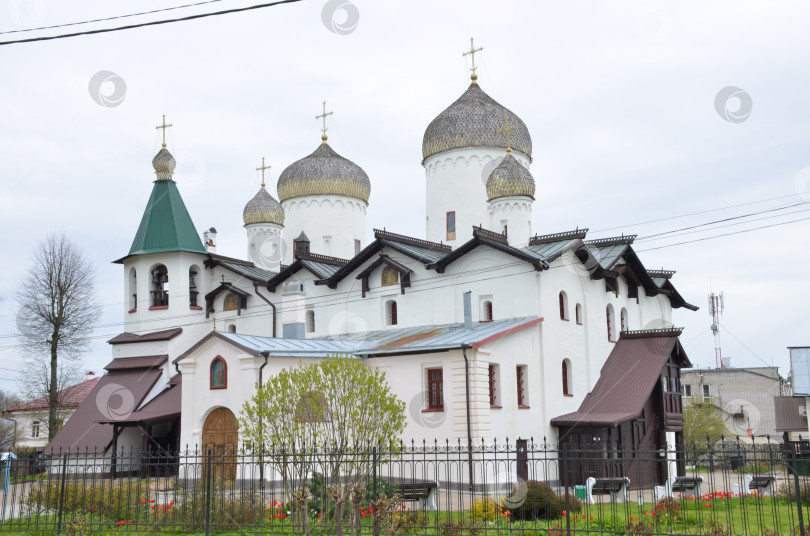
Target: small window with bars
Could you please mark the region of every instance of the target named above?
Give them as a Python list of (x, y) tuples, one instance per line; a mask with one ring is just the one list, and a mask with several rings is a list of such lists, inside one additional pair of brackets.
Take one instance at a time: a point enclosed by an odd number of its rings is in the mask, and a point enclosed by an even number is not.
[(438, 368), (436, 369), (427, 369), (427, 410), (444, 410), (443, 389), (443, 369)]

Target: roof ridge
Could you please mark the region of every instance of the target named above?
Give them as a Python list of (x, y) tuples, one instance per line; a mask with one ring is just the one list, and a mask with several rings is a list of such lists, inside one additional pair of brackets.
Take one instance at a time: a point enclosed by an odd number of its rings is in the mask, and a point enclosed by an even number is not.
[(529, 240), (529, 246), (538, 245), (569, 239), (584, 239), (589, 229), (587, 228), (571, 231), (541, 235), (540, 236), (536, 235)]
[(415, 238), (404, 235), (389, 232), (385, 230), (374, 229), (375, 239), (387, 239), (396, 242), (431, 249), (437, 249), (445, 251), (452, 251), (452, 247), (448, 245)]
[(296, 259), (301, 260), (310, 260), (327, 264), (338, 266), (342, 266), (348, 263), (349, 261), (345, 259), (317, 254), (313, 253), (303, 252), (296, 252), (295, 255)]
[(671, 327), (669, 328), (648, 329), (625, 331), (620, 332), (620, 339), (635, 339), (661, 337), (677, 337), (681, 335), (684, 329), (685, 328)]
[(676, 273), (676, 271), (664, 270), (663, 269), (659, 270), (649, 270), (648, 268), (647, 273), (652, 277), (663, 277), (669, 279)]
[(610, 237), (598, 239), (589, 240), (585, 241), (586, 244), (604, 246), (608, 245), (623, 244), (627, 245), (632, 244), (635, 239), (638, 236), (634, 234), (635, 235), (623, 235), (616, 237)]
[(481, 225), (477, 226), (473, 226), (473, 236), (477, 238), (479, 237), (497, 241), (509, 246), (507, 236), (503, 233), (499, 233), (486, 229)]
[(251, 267), (255, 267), (255, 263), (251, 261), (244, 260), (226, 256), (213, 253), (208, 253), (211, 260), (218, 261), (228, 262), (242, 265)]

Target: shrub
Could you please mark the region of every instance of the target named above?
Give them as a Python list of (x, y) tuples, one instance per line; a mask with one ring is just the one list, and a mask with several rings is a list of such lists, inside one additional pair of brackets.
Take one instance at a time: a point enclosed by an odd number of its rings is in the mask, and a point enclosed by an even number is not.
[(492, 522), (504, 517), (510, 516), (509, 510), (505, 508), (497, 501), (491, 498), (487, 497), (483, 498), (475, 499), (468, 511), (468, 517), (474, 520), (481, 521)]
[(428, 526), (428, 522), (427, 515), (421, 511), (409, 511), (398, 514), (395, 526), (398, 528), (398, 533), (409, 534), (419, 533), (423, 532), (424, 528)]
[[(788, 479), (784, 485), (779, 486), (777, 494), (782, 498), (788, 501), (795, 502), (796, 500), (796, 487), (792, 479)], [(808, 482), (803, 478), (799, 489), (801, 493), (802, 502), (806, 501), (810, 496), (810, 482)]]
[[(147, 490), (140, 482), (132, 481), (101, 481), (97, 484), (72, 481), (67, 481), (65, 485), (62, 507), (66, 513), (81, 512), (90, 512), (107, 518), (128, 519), (134, 517), (142, 501), (146, 498)], [(60, 504), (60, 481), (40, 481), (34, 485), (27, 499), (26, 506), (30, 509), (29, 514), (43, 513), (47, 511), (58, 511)]]
[(481, 524), (471, 520), (455, 520), (449, 519), (439, 523), (439, 534), (443, 536), (463, 536), (483, 534), (483, 528)]
[[(566, 507), (564, 498), (560, 498), (547, 483), (538, 481), (527, 481), (524, 500), (518, 502), (516, 506), (509, 503), (505, 503), (513, 519), (529, 520), (540, 519), (553, 519), (561, 516)], [(572, 495), (569, 495), (569, 509), (573, 514), (582, 510), (582, 502)], [(523, 491), (518, 488), (514, 488), (510, 497), (519, 497)]]

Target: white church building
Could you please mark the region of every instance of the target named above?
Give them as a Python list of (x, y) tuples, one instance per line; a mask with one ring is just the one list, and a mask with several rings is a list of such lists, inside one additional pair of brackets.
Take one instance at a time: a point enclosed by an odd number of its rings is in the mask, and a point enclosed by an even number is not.
[[(581, 410), (609, 358), (640, 337), (658, 341), (645, 346), (652, 354), (665, 348), (661, 366), (683, 351), (671, 326), (673, 308), (697, 309), (682, 298), (670, 281), (674, 272), (646, 270), (633, 249), (633, 235), (589, 241), (586, 228), (536, 236), (530, 224), (536, 185), (531, 173), (532, 143), (529, 130), (518, 116), (486, 94), (473, 75), (469, 87), (427, 126), (422, 143), (426, 185), (426, 235), (422, 239), (374, 229), (374, 241), (367, 243), (366, 217), (373, 181), (359, 165), (336, 153), (328, 143), (324, 118), (323, 138), (312, 153), (290, 164), (278, 177), (276, 201), (264, 184), (244, 208), (246, 259), (229, 258), (216, 253), (216, 229), (198, 232), (172, 177), (176, 162), (164, 145), (153, 161), (156, 180), (131, 248), (117, 263), (122, 266), (125, 330), (110, 341), (113, 358), (92, 394), (50, 444), (50, 450), (175, 449), (241, 441), (236, 418), (257, 385), (283, 368), (337, 354), (350, 354), (383, 371), (394, 392), (408, 404), (408, 420), (403, 439), (420, 441), (510, 438), (562, 439), (552, 420)], [(618, 400), (617, 419), (579, 418), (590, 426), (620, 429), (622, 424), (645, 417), (643, 411)], [(630, 389), (670, 392), (657, 369), (627, 381)], [(676, 418), (668, 420), (666, 443), (678, 442)]]

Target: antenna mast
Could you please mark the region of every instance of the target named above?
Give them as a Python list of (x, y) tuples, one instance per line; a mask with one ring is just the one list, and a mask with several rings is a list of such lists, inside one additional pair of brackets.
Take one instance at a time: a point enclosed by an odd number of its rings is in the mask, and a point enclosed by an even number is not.
[(719, 368), (724, 368), (720, 343), (719, 331), (720, 317), (722, 316), (724, 309), (724, 296), (722, 292), (718, 295), (712, 292), (708, 297), (709, 313), (712, 318), (711, 330), (714, 337), (715, 346), (716, 366)]

